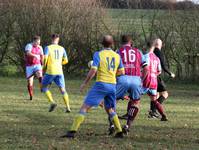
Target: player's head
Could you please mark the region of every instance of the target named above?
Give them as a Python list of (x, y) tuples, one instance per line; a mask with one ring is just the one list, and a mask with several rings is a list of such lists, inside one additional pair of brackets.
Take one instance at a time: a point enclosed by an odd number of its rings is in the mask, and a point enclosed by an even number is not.
[(147, 49), (149, 49), (149, 52), (153, 52), (155, 48), (155, 46), (156, 40), (148, 40), (147, 45)]
[(53, 34), (52, 33), (51, 38), (53, 44), (58, 44), (60, 39), (60, 38), (59, 34)]
[(157, 48), (161, 50), (162, 46), (163, 43), (161, 39), (157, 38), (159, 39), (155, 39), (154, 44), (156, 49)]
[(102, 45), (106, 48), (111, 48), (113, 46), (114, 42), (113, 37), (110, 35), (105, 35), (102, 40)]
[(132, 45), (132, 37), (129, 35), (122, 35), (121, 38), (121, 42), (124, 46), (124, 44), (128, 44)]
[(37, 46), (40, 45), (40, 40), (41, 40), (40, 36), (37, 35), (33, 37), (33, 45)]

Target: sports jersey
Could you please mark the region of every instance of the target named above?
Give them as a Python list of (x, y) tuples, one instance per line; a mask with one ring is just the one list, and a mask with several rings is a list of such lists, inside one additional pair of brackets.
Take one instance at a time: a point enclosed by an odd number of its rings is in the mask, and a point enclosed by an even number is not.
[(125, 74), (131, 76), (141, 76), (141, 67), (144, 62), (144, 58), (142, 54), (137, 48), (133, 48), (129, 45), (125, 45), (121, 47), (118, 51), (119, 55), (120, 54), (125, 70)]
[(26, 66), (32, 66), (36, 65), (41, 64), (41, 57), (39, 56), (43, 55), (43, 50), (41, 46), (36, 46), (31, 43), (30, 43), (26, 45), (25, 50), (26, 53), (29, 52), (33, 54), (38, 55), (38, 58), (30, 56), (29, 56), (26, 54), (25, 56)]
[(116, 84), (116, 74), (118, 70), (124, 70), (122, 62), (120, 57), (117, 53), (112, 50), (108, 48), (109, 49), (104, 49), (98, 52), (95, 52), (95, 53), (93, 57), (93, 61), (92, 68), (97, 69), (97, 77), (96, 81), (98, 82), (102, 82), (107, 83)]
[(62, 65), (67, 63), (68, 61), (67, 55), (65, 49), (61, 46), (56, 44), (52, 44), (48, 46), (44, 49), (44, 67), (46, 70), (46, 74), (53, 75), (59, 75), (63, 74), (63, 72)]
[(161, 66), (159, 58), (152, 52), (149, 52), (149, 53), (145, 55), (146, 63), (148, 67), (147, 66), (147, 70), (148, 68), (147, 73), (144, 79), (143, 80), (143, 86), (144, 88), (157, 89), (157, 77), (158, 75), (161, 71)]

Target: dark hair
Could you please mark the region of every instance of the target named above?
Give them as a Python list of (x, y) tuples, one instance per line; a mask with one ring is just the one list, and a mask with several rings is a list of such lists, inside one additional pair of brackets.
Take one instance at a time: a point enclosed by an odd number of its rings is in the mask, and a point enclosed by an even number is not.
[(51, 37), (52, 41), (53, 40), (60, 37), (59, 34), (52, 34)]
[(33, 41), (36, 41), (41, 39), (40, 36), (36, 35), (33, 37)]
[(105, 47), (107, 47), (107, 48), (112, 46), (114, 42), (112, 36), (107, 35), (109, 36), (104, 36), (102, 41), (102, 45)]
[(121, 43), (123, 44), (127, 44), (127, 43), (132, 41), (132, 37), (129, 35), (122, 35), (121, 38)]
[(146, 46), (148, 47), (146, 48), (149, 48), (153, 45), (154, 39), (151, 39), (147, 40)]

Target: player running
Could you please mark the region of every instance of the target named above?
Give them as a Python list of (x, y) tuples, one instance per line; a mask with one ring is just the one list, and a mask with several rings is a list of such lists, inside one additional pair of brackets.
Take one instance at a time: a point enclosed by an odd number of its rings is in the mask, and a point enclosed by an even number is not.
[(153, 105), (158, 111), (161, 115), (161, 121), (166, 121), (168, 120), (165, 113), (164, 114), (164, 110), (161, 104), (158, 102), (157, 97), (157, 85), (158, 87), (157, 78), (160, 73), (161, 75), (161, 66), (159, 58), (154, 54), (154, 50), (155, 48), (154, 46), (156, 41), (153, 41), (153, 44), (149, 43), (150, 49), (149, 48), (149, 53), (145, 54), (146, 63), (147, 65), (143, 70), (143, 93), (147, 93), (150, 96), (151, 102)]
[[(123, 99), (126, 93), (128, 93), (130, 99), (128, 103), (127, 112), (128, 113), (121, 117), (119, 118), (127, 119), (127, 123), (125, 127), (126, 129), (130, 129), (131, 124), (137, 115), (139, 110), (139, 106), (141, 95), (142, 86), (141, 77), (141, 68), (144, 64), (145, 61), (143, 56), (141, 52), (136, 48), (132, 47), (132, 40), (131, 36), (127, 35), (123, 35), (121, 39), (122, 39), (122, 43), (123, 45), (118, 51), (122, 59), (123, 64), (124, 64), (125, 71), (125, 75), (117, 78), (117, 88), (116, 93), (117, 99)], [(113, 130), (114, 126), (112, 125), (109, 130), (109, 134), (111, 134)]]
[(124, 69), (119, 55), (112, 50), (111, 48), (113, 44), (113, 40), (112, 36), (108, 35), (104, 37), (102, 43), (104, 47), (101, 51), (95, 53), (93, 57), (93, 63), (91, 68), (85, 80), (82, 85), (81, 84), (80, 91), (81, 91), (85, 88), (91, 79), (97, 74), (97, 78), (96, 82), (89, 92), (88, 93), (85, 99), (83, 104), (80, 109), (79, 114), (75, 119), (72, 125), (70, 130), (66, 133), (68, 134), (62, 136), (63, 138), (67, 137), (70, 138), (74, 138), (77, 131), (80, 126), (83, 122), (88, 111), (88, 110), (94, 106), (98, 106), (103, 99), (104, 101), (105, 110), (110, 117), (114, 124), (116, 128), (116, 132), (115, 137), (122, 138), (123, 136), (122, 129), (117, 115), (115, 111), (116, 99), (116, 74), (124, 74)]
[(25, 50), (25, 56), (26, 72), (26, 76), (28, 84), (27, 86), (30, 98), (31, 101), (33, 98), (33, 88), (34, 76), (36, 76), (37, 77), (39, 81), (40, 87), (41, 88), (42, 77), (42, 73), (43, 55), (43, 50), (41, 46), (40, 45), (40, 37), (38, 36), (34, 36), (33, 41), (33, 42), (26, 45)]
[(55, 83), (59, 88), (63, 97), (66, 108), (66, 113), (70, 112), (69, 99), (68, 95), (65, 89), (65, 81), (63, 73), (62, 65), (64, 65), (68, 63), (68, 60), (67, 55), (65, 50), (62, 46), (58, 45), (59, 43), (60, 38), (58, 34), (53, 34), (51, 38), (52, 38), (52, 44), (48, 46), (44, 49), (44, 70), (45, 74), (42, 83), (42, 93), (43, 91), (46, 95), (48, 99), (51, 104), (49, 110), (49, 112), (51, 112), (55, 109), (57, 105), (53, 99), (52, 95), (48, 88), (48, 84), (49, 85), (54, 81)]
[[(161, 51), (162, 46), (162, 42), (161, 39), (156, 39), (155, 42), (155, 48), (154, 53), (160, 60), (162, 70), (164, 70), (170, 77), (175, 78), (175, 74), (174, 74), (168, 70), (167, 66), (166, 68), (164, 57)], [(158, 95), (158, 101), (161, 105), (168, 97), (168, 93), (166, 87), (166, 86), (160, 75), (158, 77), (158, 85), (157, 89)], [(153, 103), (151, 102), (149, 114), (149, 118), (155, 118), (153, 117), (157, 118), (159, 116), (156, 111), (156, 109)]]

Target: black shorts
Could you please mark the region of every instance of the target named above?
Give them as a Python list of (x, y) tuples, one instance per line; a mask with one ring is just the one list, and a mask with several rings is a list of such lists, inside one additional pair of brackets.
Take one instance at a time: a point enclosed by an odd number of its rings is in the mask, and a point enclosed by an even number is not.
[(162, 92), (167, 91), (166, 86), (164, 82), (161, 78), (162, 77), (158, 76), (158, 85), (157, 92)]

